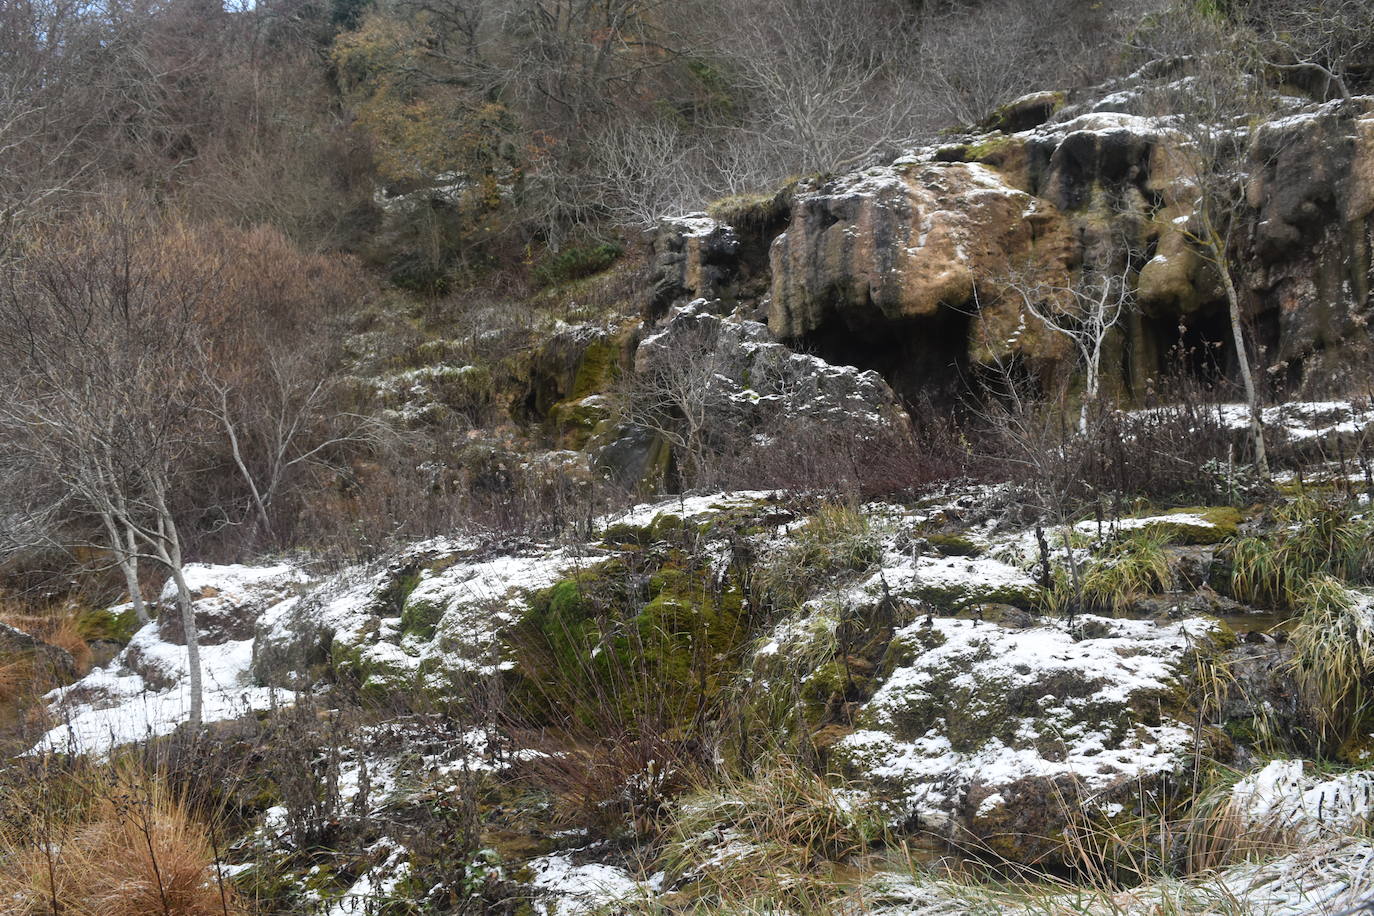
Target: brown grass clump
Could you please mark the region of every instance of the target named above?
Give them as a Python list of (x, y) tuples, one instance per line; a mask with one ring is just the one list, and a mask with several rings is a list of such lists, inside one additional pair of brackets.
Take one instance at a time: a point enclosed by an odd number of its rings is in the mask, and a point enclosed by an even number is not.
[(17, 658), (0, 662), (0, 702), (7, 702), (19, 696), (31, 682), (33, 673), (30, 661), (24, 658)]
[[(207, 825), (197, 818), (186, 802), (169, 791), (161, 778), (123, 766), (83, 779), (78, 787), (27, 786), (9, 797), (10, 820), (0, 833), (0, 898), (11, 916), (39, 916), (59, 912), (68, 916), (242, 916), (246, 913), (231, 885), (216, 878), (213, 848)], [(65, 797), (75, 791), (78, 804)], [(63, 804), (56, 803), (55, 795), (63, 795)]]
[(5, 604), (0, 606), (0, 621), (48, 644), (63, 649), (69, 653), (76, 665), (78, 674), (84, 674), (89, 670), (92, 659), (91, 649), (81, 633), (74, 610), (69, 607), (34, 613), (25, 608)]

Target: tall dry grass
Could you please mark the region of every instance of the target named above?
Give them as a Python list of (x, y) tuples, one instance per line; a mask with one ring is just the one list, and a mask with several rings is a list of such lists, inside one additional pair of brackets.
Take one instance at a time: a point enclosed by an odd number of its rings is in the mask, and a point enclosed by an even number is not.
[(0, 609), (0, 621), (26, 633), (50, 645), (63, 649), (70, 654), (76, 666), (78, 675), (89, 671), (92, 659), (92, 652), (81, 632), (74, 609), (64, 608), (43, 612), (38, 612), (10, 605), (2, 605)]
[(242, 916), (247, 912), (228, 880), (221, 880), (209, 825), (157, 775), (128, 764), (56, 775), (45, 767), (35, 769), (30, 780), (13, 782), (3, 797), (4, 822), (0, 827), (0, 898), (5, 913), (15, 916)]

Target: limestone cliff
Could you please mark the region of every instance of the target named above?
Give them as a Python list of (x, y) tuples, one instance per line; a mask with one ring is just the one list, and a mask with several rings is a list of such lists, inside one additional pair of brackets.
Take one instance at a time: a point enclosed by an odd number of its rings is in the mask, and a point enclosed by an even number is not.
[[(807, 178), (768, 203), (785, 208), (785, 218), (734, 226), (704, 217), (666, 223), (657, 238), (658, 302), (706, 298), (724, 313), (738, 306), (767, 320), (770, 330), (784, 342), (804, 344), (826, 358), (878, 370), (907, 398), (949, 387), (952, 373), (1015, 359), (1045, 380), (1071, 369), (1069, 348), (1026, 314), (1000, 281), (1020, 265), (1031, 265), (1053, 284), (1071, 283), (1088, 264), (1127, 274), (1137, 303), (1110, 341), (1106, 381), (1130, 397), (1186, 350), (1214, 354), (1216, 375), (1230, 373), (1222, 284), (1187, 232), (1195, 201), (1176, 164), (1186, 139), (1171, 116), (1145, 116), (1139, 78), (1066, 100), (1063, 93), (1041, 93), (1010, 104), (989, 121), (990, 129), (910, 152), (891, 163), (844, 175)], [(1367, 351), (1374, 221), (1374, 97), (1318, 104), (1283, 98), (1284, 115), (1244, 131), (1246, 169), (1233, 177), (1244, 203), (1229, 255), (1265, 375), (1279, 392), (1321, 388), (1337, 365)], [(737, 252), (762, 245), (769, 246), (767, 287), (736, 282), (749, 271)]]

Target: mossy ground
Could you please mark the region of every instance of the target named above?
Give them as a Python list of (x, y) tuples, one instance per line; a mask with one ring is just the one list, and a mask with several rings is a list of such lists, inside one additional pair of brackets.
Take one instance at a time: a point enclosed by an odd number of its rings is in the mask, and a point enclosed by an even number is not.
[(684, 726), (714, 707), (737, 654), (749, 635), (740, 583), (728, 576), (718, 577), (700, 559), (680, 547), (658, 544), (583, 570), (536, 595), (516, 641), (527, 657), (539, 664), (526, 667), (526, 695), (548, 710), (564, 706), (575, 719), (591, 724), (609, 703), (616, 715), (628, 720), (640, 715), (658, 715)]
[(139, 627), (133, 607), (129, 608), (117, 614), (109, 609), (86, 609), (77, 614), (77, 628), (83, 638), (89, 642), (107, 641), (123, 645), (127, 644)]

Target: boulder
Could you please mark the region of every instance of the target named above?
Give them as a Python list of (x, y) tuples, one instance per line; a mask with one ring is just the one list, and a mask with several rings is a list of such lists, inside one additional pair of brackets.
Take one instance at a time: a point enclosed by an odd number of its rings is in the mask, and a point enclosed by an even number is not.
[(35, 670), (42, 671), (58, 681), (67, 682), (78, 675), (77, 666), (71, 655), (64, 649), (49, 644), (9, 624), (0, 623), (0, 658), (9, 663), (21, 658), (31, 659)]
[[(188, 564), (183, 572), (192, 596), (199, 643), (207, 646), (252, 639), (258, 619), (265, 610), (302, 591), (310, 578), (299, 569), (287, 564), (259, 567), (235, 565)], [(186, 641), (178, 606), (176, 584), (169, 579), (160, 596), (161, 609), (157, 617), (158, 635), (164, 642), (185, 645)]]
[[(753, 446), (766, 446), (781, 437), (800, 443), (810, 434), (844, 437), (851, 442), (889, 442), (895, 446), (910, 439), (910, 421), (891, 388), (878, 373), (829, 363), (814, 356), (795, 352), (777, 341), (764, 323), (715, 315), (700, 300), (680, 310), (640, 343), (635, 355), (634, 372), (645, 380), (664, 378), (670, 387), (699, 386), (702, 403), (699, 435), (706, 450), (741, 456)], [(626, 424), (616, 428), (594, 454), (593, 463), (627, 486), (644, 483), (647, 475), (666, 475), (672, 457), (668, 443), (655, 433)]]
[(1106, 823), (1124, 814), (1140, 791), (1175, 770), (1193, 744), (1183, 686), (1192, 647), (1206, 641), (1214, 625), (1198, 620), (1170, 625), (1086, 617), (1072, 627), (1060, 623), (1013, 629), (982, 621), (939, 619), (918, 622), (898, 631), (888, 652), (892, 673), (858, 714), (859, 729), (839, 742), (834, 751), (851, 776), (870, 785), (875, 796), (884, 799), (893, 823), (958, 846), (993, 852), (1015, 862), (1040, 865), (1065, 864), (1069, 858), (1063, 831), (1077, 818)]

